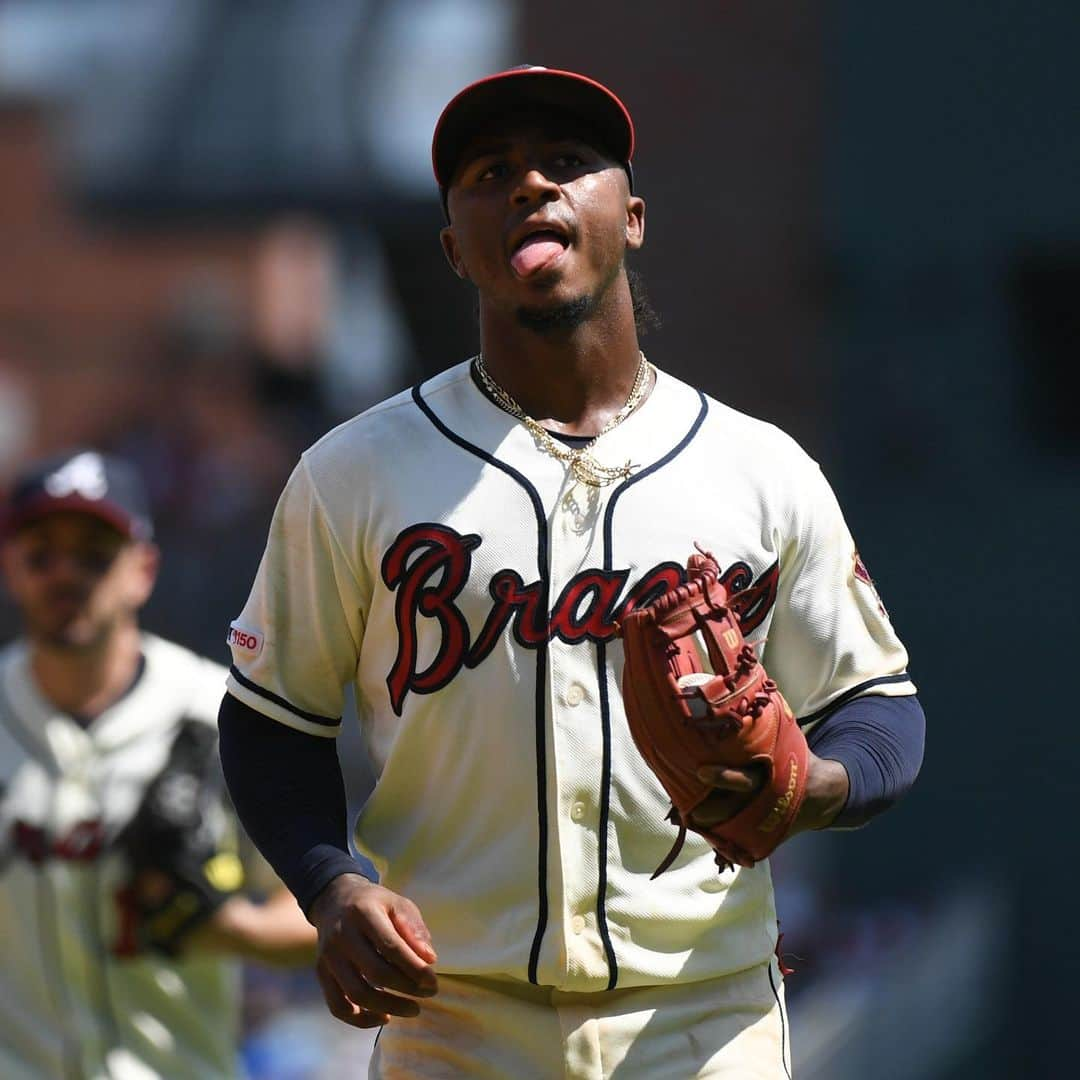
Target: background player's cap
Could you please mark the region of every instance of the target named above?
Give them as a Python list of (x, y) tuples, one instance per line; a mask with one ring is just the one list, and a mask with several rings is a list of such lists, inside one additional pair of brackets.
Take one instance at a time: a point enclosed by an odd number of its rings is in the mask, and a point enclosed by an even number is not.
[(91, 450), (80, 450), (36, 463), (16, 478), (8, 499), (0, 512), (0, 538), (6, 538), (19, 529), (50, 514), (66, 511), (90, 514), (106, 522), (131, 540), (149, 540), (153, 533), (148, 497), (138, 472), (131, 464), (118, 458)]
[(594, 80), (578, 73), (529, 65), (523, 65), (485, 77), (465, 87), (444, 108), (435, 127), (432, 146), (433, 169), (445, 204), (446, 193), (465, 144), (494, 116), (527, 106), (562, 110), (578, 116), (602, 141), (604, 146), (626, 169), (633, 189), (631, 163), (635, 138), (633, 123), (626, 106), (611, 90)]

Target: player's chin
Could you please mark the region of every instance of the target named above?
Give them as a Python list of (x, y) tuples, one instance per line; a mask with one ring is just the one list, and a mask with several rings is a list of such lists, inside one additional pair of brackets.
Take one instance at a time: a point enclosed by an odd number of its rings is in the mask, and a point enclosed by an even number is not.
[(516, 313), (519, 324), (526, 328), (537, 330), (547, 330), (572, 329), (588, 318), (595, 308), (595, 292), (586, 284), (568, 275), (554, 272), (550, 275), (537, 276), (521, 294)]
[(104, 635), (102, 628), (93, 620), (85, 616), (46, 619), (41, 620), (36, 628), (38, 638), (57, 650), (80, 652), (95, 648), (100, 642)]
[(539, 333), (555, 333), (573, 330), (587, 320), (594, 305), (589, 295), (548, 296), (543, 302), (526, 303), (519, 306), (516, 312), (517, 322), (524, 328)]

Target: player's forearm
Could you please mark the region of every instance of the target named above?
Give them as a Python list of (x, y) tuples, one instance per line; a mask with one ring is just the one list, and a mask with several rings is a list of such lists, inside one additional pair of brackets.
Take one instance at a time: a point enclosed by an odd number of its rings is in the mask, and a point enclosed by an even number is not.
[(253, 842), (306, 912), (316, 895), (335, 877), (343, 873), (371, 873), (350, 855), (346, 835), (346, 798), (334, 741), (297, 732), (265, 717), (226, 694), (219, 713), (220, 747), (223, 770), (236, 811)]
[(224, 953), (275, 966), (296, 966), (311, 963), (315, 956), (316, 932), (301, 912), (295, 898), (283, 887), (264, 903), (256, 903), (243, 896), (232, 897), (222, 905), (208, 923), (193, 935), (189, 946), (194, 950)]
[(897, 802), (913, 785), (922, 763), (925, 735), (925, 717), (916, 696), (891, 697), (866, 695), (845, 704), (820, 723), (807, 739), (813, 754), (843, 767), (848, 783), (848, 791), (840, 807), (830, 820), (813, 828), (829, 827), (852, 828), (862, 825)]
[(818, 830), (826, 828), (833, 823), (845, 805), (849, 795), (849, 780), (847, 772), (843, 765), (836, 761), (816, 756), (811, 752), (809, 756), (807, 785), (803, 805), (791, 834), (807, 830)]

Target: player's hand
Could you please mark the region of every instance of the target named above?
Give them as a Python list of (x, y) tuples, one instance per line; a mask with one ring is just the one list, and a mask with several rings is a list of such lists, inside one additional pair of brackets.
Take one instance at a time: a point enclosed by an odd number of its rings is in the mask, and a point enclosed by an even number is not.
[(308, 914), (318, 933), (316, 974), (330, 1013), (344, 1022), (365, 1029), (385, 1024), (391, 1016), (415, 1017), (421, 1009), (415, 998), (434, 996), (438, 988), (434, 967), (437, 957), (427, 928), (415, 903), (354, 873), (335, 877), (317, 897)]
[[(760, 767), (742, 768), (727, 766), (703, 766), (698, 771), (698, 779), (712, 785), (714, 790), (692, 813), (694, 824), (707, 826), (719, 824), (735, 816), (759, 791), (766, 777)], [(839, 762), (821, 758), (809, 751), (807, 787), (805, 798), (788, 836), (802, 831), (826, 828), (843, 808), (848, 796), (848, 779), (846, 771)]]
[(698, 779), (713, 786), (713, 792), (693, 810), (691, 817), (694, 824), (706, 828), (728, 821), (744, 808), (759, 791), (765, 780), (765, 772), (763, 766), (739, 767), (718, 765), (714, 766), (703, 766), (697, 770)]

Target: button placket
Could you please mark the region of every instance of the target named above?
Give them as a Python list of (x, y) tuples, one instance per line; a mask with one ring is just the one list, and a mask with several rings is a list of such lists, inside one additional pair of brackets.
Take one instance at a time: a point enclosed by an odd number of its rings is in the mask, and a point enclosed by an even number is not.
[[(554, 684), (551, 699), (553, 735), (557, 757), (556, 782), (552, 805), (560, 807), (556, 830), (565, 872), (571, 866), (576, 872), (564, 882), (560, 906), (566, 913), (562, 924), (566, 971), (571, 977), (600, 976), (607, 966), (589, 914), (595, 907), (597, 882), (580, 879), (580, 868), (596, 861), (598, 839), (595, 816), (598, 795), (593, 789), (597, 779), (594, 763), (601, 755), (599, 719), (592, 716), (597, 707), (595, 647), (587, 640), (570, 641), (554, 634), (549, 645), (550, 677)], [(602, 555), (597, 548), (596, 514), (601, 513), (603, 498), (596, 497), (586, 506), (577, 502), (589, 492), (575, 491), (565, 492), (550, 517), (550, 592), (553, 604), (576, 576), (602, 564)]]

